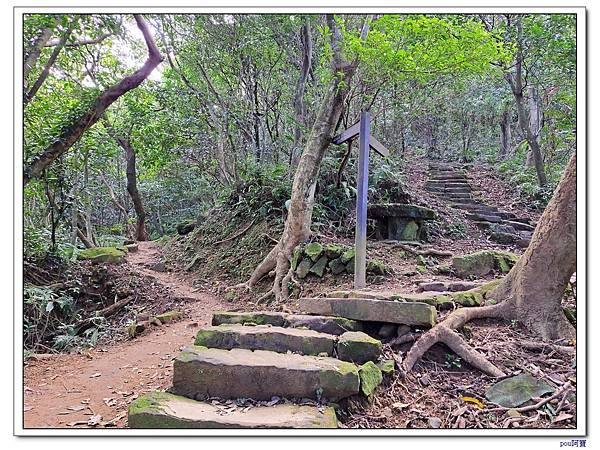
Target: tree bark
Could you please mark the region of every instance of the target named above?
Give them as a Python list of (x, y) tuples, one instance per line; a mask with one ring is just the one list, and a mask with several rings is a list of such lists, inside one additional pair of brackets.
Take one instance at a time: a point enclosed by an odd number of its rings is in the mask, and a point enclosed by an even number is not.
[(163, 59), (151, 35), (146, 22), (140, 14), (134, 14), (135, 20), (144, 37), (148, 50), (148, 57), (143, 66), (131, 75), (125, 77), (118, 83), (110, 87), (99, 95), (88, 110), (78, 118), (47, 148), (25, 168), (23, 181), (25, 186), (33, 178), (38, 178), (44, 170), (73, 146), (88, 129), (98, 121), (106, 109), (120, 97), (129, 91), (139, 86)]
[[(35, 66), (43, 48), (47, 43), (52, 35), (53, 29), (49, 27), (42, 30), (42, 31), (34, 43), (33, 46), (26, 57), (24, 61), (23, 71), (23, 75), (24, 85), (31, 71)], [(59, 17), (56, 17), (55, 22), (55, 27), (59, 21)]]
[(57, 44), (54, 48), (50, 56), (41, 73), (31, 88), (24, 95), (24, 106), (28, 104), (33, 98), (37, 93), (40, 88), (43, 84), (62, 49), (65, 46), (66, 42), (72, 31), (71, 25), (69, 26), (59, 40)]
[(530, 126), (531, 121), (525, 107), (525, 101), (523, 92), (525, 87), (523, 80), (523, 42), (522, 19), (517, 20), (517, 49), (514, 73), (506, 72), (505, 77), (510, 86), (514, 97), (518, 115), (518, 124), (520, 129), (528, 143), (530, 151), (536, 171), (539, 186), (542, 187), (546, 185), (547, 179), (544, 168), (544, 164), (540, 146), (538, 141), (539, 135), (539, 128), (535, 133)]
[(301, 71), (296, 90), (294, 101), (294, 108), (296, 119), (296, 124), (294, 132), (294, 141), (292, 151), (290, 157), (290, 165), (291, 169), (290, 173), (297, 167), (300, 158), (301, 152), (302, 130), (307, 126), (306, 109), (304, 99), (307, 81), (311, 68), (313, 47), (310, 23), (310, 19), (307, 19), (306, 23), (301, 27), (300, 36), (302, 55)]
[(506, 108), (502, 115), (502, 119), (500, 123), (500, 158), (504, 159), (512, 153), (511, 145), (512, 141), (511, 128), (511, 112), (509, 108)]
[(125, 152), (126, 168), (127, 190), (132, 200), (136, 214), (136, 225), (135, 238), (139, 241), (148, 241), (148, 235), (145, 224), (146, 220), (146, 214), (140, 194), (137, 185), (136, 154), (128, 139), (117, 135), (115, 138)]

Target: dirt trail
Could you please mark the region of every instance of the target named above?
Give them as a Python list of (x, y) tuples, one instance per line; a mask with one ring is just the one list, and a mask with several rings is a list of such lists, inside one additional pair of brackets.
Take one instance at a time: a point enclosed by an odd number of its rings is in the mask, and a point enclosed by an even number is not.
[(102, 422), (114, 421), (116, 427), (126, 426), (126, 409), (132, 399), (144, 392), (157, 389), (165, 389), (170, 385), (172, 372), (172, 359), (179, 351), (182, 346), (192, 343), (197, 326), (210, 323), (212, 310), (226, 309), (232, 305), (209, 294), (197, 292), (188, 278), (168, 272), (155, 272), (145, 265), (158, 262), (159, 250), (153, 242), (140, 242), (138, 252), (127, 255), (127, 261), (141, 274), (153, 277), (159, 282), (172, 289), (176, 296), (194, 299), (185, 303), (185, 311), (190, 318), (174, 323), (152, 328), (150, 332), (130, 341), (97, 348), (86, 354), (74, 354), (50, 355), (29, 362), (24, 371), (24, 424), (25, 428), (69, 427), (74, 426), (87, 427), (86, 423), (92, 416), (102, 415)]

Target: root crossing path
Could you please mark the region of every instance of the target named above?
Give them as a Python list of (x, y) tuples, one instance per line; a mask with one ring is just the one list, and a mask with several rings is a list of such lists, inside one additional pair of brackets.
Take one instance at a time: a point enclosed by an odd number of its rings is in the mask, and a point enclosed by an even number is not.
[(149, 242), (140, 242), (138, 252), (129, 254), (127, 260), (140, 274), (153, 277), (158, 282), (170, 288), (177, 297), (191, 298), (184, 306), (187, 319), (157, 327), (151, 327), (150, 331), (132, 340), (105, 346), (100, 346), (84, 354), (70, 354), (42, 355), (29, 361), (24, 371), (24, 427), (29, 428), (53, 428), (126, 426), (128, 404), (135, 398), (145, 392), (164, 389), (171, 385), (172, 371), (172, 358), (178, 354), (182, 346), (192, 343), (198, 326), (209, 324), (213, 310), (226, 310), (232, 305), (209, 294), (197, 292), (190, 280), (169, 272), (157, 272), (146, 267), (159, 261), (160, 251), (156, 244)]

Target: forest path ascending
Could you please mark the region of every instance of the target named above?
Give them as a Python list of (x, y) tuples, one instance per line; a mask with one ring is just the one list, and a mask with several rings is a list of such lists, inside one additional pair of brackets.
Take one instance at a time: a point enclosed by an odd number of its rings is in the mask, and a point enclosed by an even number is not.
[(152, 327), (150, 331), (130, 341), (95, 348), (86, 354), (61, 354), (30, 360), (24, 372), (24, 410), (26, 428), (87, 427), (87, 421), (96, 416), (101, 416), (100, 424), (125, 427), (127, 406), (135, 398), (145, 392), (158, 389), (165, 389), (171, 385), (172, 371), (172, 358), (178, 354), (181, 347), (192, 343), (198, 326), (209, 324), (213, 311), (229, 309), (231, 304), (208, 294), (197, 292), (191, 280), (170, 272), (157, 272), (149, 269), (147, 265), (159, 262), (159, 250), (157, 245), (151, 242), (140, 242), (138, 252), (127, 255), (127, 261), (140, 274), (153, 277), (158, 282), (170, 288), (176, 296), (194, 299), (184, 304), (185, 313), (191, 318), (158, 327)]

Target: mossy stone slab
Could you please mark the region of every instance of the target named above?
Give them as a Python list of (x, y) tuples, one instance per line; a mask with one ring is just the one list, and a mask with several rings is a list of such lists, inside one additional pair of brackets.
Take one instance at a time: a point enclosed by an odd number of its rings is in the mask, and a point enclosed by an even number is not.
[(258, 400), (269, 400), (273, 397), (323, 399), (335, 401), (358, 393), (360, 385), (357, 366), (351, 363), (332, 358), (279, 353), (261, 350), (231, 349), (233, 350), (211, 349), (200, 346), (191, 346), (184, 349), (174, 361), (172, 393), (199, 400), (210, 397), (233, 398), (252, 398)]
[(212, 325), (231, 324), (244, 324), (267, 325), (271, 325), (280, 327), (284, 325), (286, 313), (282, 313), (266, 311), (248, 312), (225, 312), (222, 311), (218, 312), (213, 312)]
[(130, 404), (128, 411), (128, 424), (130, 428), (143, 429), (179, 429), (246, 428), (251, 429), (278, 428), (337, 428), (337, 419), (334, 409), (328, 406), (320, 407), (285, 403), (272, 406), (253, 406), (249, 409), (238, 408), (224, 415), (221, 409), (211, 403), (197, 401), (165, 392), (151, 392), (141, 396)]
[(203, 346), (211, 348), (227, 349), (240, 348), (252, 350), (265, 350), (283, 353), (289, 352), (312, 355), (326, 354), (333, 357), (336, 336), (307, 329), (286, 328), (261, 325), (250, 327), (236, 324), (230, 325), (224, 325), (216, 326), (205, 326), (199, 329), (196, 336), (195, 345)]

